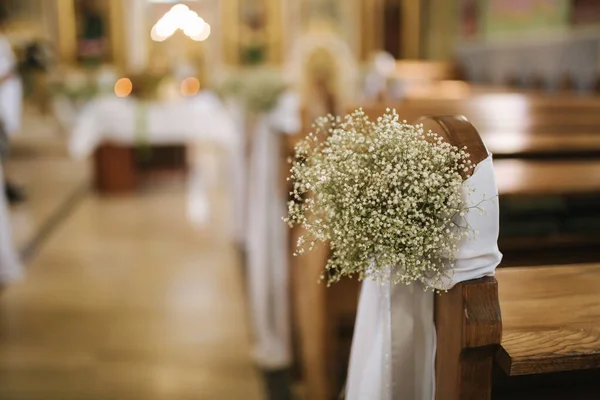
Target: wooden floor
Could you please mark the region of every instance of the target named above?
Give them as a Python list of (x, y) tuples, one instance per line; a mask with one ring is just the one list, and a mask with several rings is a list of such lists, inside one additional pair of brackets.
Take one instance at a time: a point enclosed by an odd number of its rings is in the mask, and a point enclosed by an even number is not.
[[(178, 186), (143, 192), (139, 195), (109, 198), (89, 194), (81, 197), (68, 215), (50, 234), (29, 262), (26, 281), (3, 290), (0, 294), (0, 399), (39, 400), (216, 399), (260, 399), (264, 398), (260, 376), (250, 360), (249, 337), (240, 266), (233, 246), (209, 230), (203, 233), (192, 229), (186, 219), (185, 188)], [(40, 175), (28, 182), (30, 195), (29, 211), (21, 209), (32, 221), (31, 226), (44, 225), (40, 220), (48, 217), (48, 205), (43, 199), (52, 199), (54, 211), (59, 208), (61, 201), (56, 200), (58, 187), (42, 183), (57, 177), (57, 168), (65, 172), (64, 165), (54, 169), (42, 158), (37, 170)], [(11, 173), (31, 174), (13, 163)], [(81, 178), (77, 172), (72, 177)]]

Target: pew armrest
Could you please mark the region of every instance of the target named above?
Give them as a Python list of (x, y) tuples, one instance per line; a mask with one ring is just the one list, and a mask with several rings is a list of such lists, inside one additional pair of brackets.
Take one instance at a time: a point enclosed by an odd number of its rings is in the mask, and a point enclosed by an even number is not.
[(491, 276), (460, 283), (447, 293), (435, 297), (435, 318), (437, 337), (436, 368), (436, 400), (488, 399), (491, 397), (492, 367), (495, 353), (500, 345), (502, 333), (502, 325), (498, 294), (497, 280)]

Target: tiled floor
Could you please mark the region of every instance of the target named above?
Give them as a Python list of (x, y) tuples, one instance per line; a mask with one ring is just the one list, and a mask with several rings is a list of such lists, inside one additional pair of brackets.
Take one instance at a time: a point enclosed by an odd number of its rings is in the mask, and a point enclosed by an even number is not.
[[(0, 292), (0, 400), (96, 400), (260, 399), (264, 398), (260, 375), (250, 359), (249, 336), (239, 263), (233, 246), (210, 229), (200, 232), (192, 228), (186, 217), (186, 190), (176, 185), (129, 196), (100, 197), (91, 193), (81, 198), (68, 215), (52, 232), (29, 262), (26, 280)], [(26, 185), (31, 201), (12, 212), (19, 245), (23, 246), (74, 189), (89, 178), (86, 167), (57, 156), (16, 158), (6, 172)]]

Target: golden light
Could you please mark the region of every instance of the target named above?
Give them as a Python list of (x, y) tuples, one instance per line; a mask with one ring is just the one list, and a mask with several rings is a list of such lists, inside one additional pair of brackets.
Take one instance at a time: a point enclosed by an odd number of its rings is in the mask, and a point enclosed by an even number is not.
[(177, 4), (168, 11), (156, 22), (151, 31), (151, 37), (153, 41), (161, 42), (172, 36), (177, 30), (181, 30), (186, 35), (196, 41), (202, 41), (207, 39), (210, 34), (210, 26), (195, 12), (191, 10), (185, 4)]
[(196, 94), (200, 91), (200, 83), (198, 79), (194, 77), (188, 77), (181, 82), (181, 93), (185, 96), (192, 96)]
[(132, 91), (133, 87), (131, 80), (128, 78), (121, 78), (115, 83), (114, 88), (114, 92), (117, 97), (126, 97), (130, 95)]
[(203, 28), (198, 35), (192, 36), (190, 37), (195, 41), (203, 41), (207, 39), (210, 35), (211, 31), (211, 26), (207, 23), (205, 23), (203, 27)]

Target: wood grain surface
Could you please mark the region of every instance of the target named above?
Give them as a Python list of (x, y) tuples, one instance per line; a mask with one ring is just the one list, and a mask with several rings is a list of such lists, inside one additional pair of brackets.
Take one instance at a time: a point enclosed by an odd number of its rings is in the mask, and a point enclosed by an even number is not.
[(499, 269), (496, 274), (499, 284), (499, 295), (504, 327), (502, 347), (497, 356), (497, 360), (506, 373), (512, 375), (525, 375), (583, 369), (600, 368), (600, 263), (599, 264), (576, 265)]

